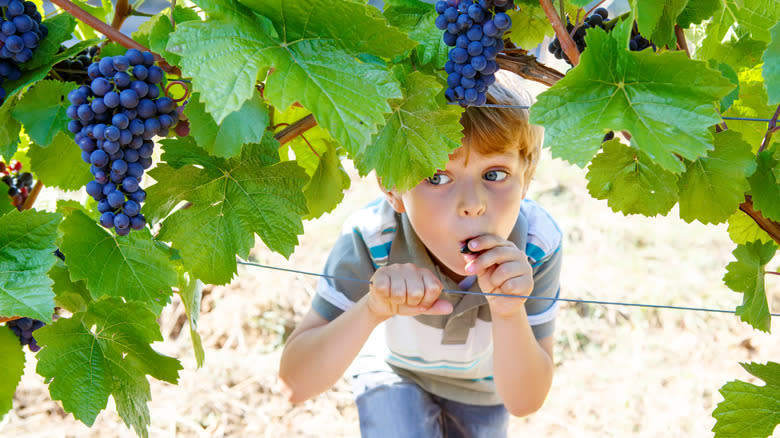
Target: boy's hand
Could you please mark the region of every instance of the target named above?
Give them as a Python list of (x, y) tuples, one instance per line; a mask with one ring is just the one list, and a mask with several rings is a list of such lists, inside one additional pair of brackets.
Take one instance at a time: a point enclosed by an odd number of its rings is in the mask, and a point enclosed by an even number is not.
[(412, 316), (422, 314), (431, 314), (436, 315), (447, 314), (452, 311), (452, 306), (448, 301), (438, 299), (442, 289), (442, 283), (429, 269), (419, 268), (412, 264), (395, 264), (379, 268), (372, 277), (372, 282), (368, 296), (368, 307), (374, 315), (385, 319), (397, 314)]
[[(514, 243), (494, 235), (484, 235), (471, 239), (468, 243), (468, 249), (477, 254), (468, 254), (463, 256), (467, 260), (466, 269), (467, 273), (478, 276), (479, 285), (483, 292), (525, 296), (529, 296), (533, 289), (533, 272), (525, 253), (519, 249)], [(500, 297), (490, 296), (486, 298), (489, 304), (493, 317), (510, 318), (524, 309), (526, 298)]]

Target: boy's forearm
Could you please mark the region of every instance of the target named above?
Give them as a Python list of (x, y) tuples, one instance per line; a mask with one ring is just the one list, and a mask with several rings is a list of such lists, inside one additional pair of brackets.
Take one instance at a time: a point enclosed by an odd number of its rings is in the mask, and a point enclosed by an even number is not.
[(295, 403), (302, 402), (327, 390), (336, 383), (359, 352), (373, 330), (381, 321), (370, 312), (364, 298), (351, 308), (332, 321), (322, 326), (316, 327), (300, 334), (286, 344), (281, 358), (279, 376), (291, 401)]
[(527, 316), (524, 310), (515, 316), (507, 319), (494, 318), (492, 322), (494, 349), (494, 379), (498, 392), (508, 410), (515, 416), (523, 416), (531, 414), (541, 407), (551, 387), (553, 374), (553, 364), (551, 358), (535, 338), (528, 322)]

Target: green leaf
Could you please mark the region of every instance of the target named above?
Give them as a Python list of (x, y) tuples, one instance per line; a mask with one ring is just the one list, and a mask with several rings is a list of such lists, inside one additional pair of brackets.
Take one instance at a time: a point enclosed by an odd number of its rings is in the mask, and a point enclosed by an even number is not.
[(229, 282), (236, 270), (236, 255), (246, 258), (254, 243), (254, 233), (258, 234), (269, 248), (288, 257), (297, 243), (297, 235), (303, 232), (301, 217), (306, 213), (306, 200), (301, 190), (309, 180), (304, 171), (292, 161), (269, 165), (269, 157), (278, 161), (278, 143), (269, 132), (261, 145), (246, 145), (238, 158), (226, 159), (209, 156), (201, 149), (195, 147), (191, 138), (163, 141), (166, 164), (160, 164), (149, 173), (157, 183), (149, 188), (144, 212), (147, 217), (162, 217), (181, 200), (193, 203), (189, 208), (177, 211), (165, 219), (158, 236), (160, 240), (172, 242), (174, 248), (180, 251), (185, 268), (206, 283), (219, 284)]
[(85, 280), (92, 299), (97, 300), (104, 296), (119, 297), (142, 302), (157, 312), (167, 303), (177, 279), (175, 270), (166, 255), (155, 246), (148, 229), (134, 231), (126, 236), (118, 236), (104, 229), (80, 210), (73, 210), (60, 226), (63, 235), (60, 247), (66, 258), (65, 262), (69, 269), (72, 281)]
[[(433, 4), (417, 0), (388, 0), (384, 2), (384, 9), (382, 13), (389, 24), (396, 27), (403, 32), (411, 32), (418, 26), (423, 16), (433, 13), (437, 15)], [(441, 30), (435, 33), (441, 34)]]
[(780, 20), (780, 1), (776, 0), (725, 0), (725, 6), (726, 12), (732, 15), (738, 24), (748, 30), (755, 39), (766, 42), (770, 41), (770, 36), (769, 29)]
[(720, 111), (725, 112), (739, 96), (739, 78), (733, 68), (728, 64), (716, 61), (711, 59), (708, 62), (709, 67), (717, 70), (733, 84), (734, 84), (736, 88), (723, 98), (720, 103)]
[(21, 124), (11, 117), (13, 106), (15, 100), (11, 97), (7, 97), (0, 109), (0, 155), (6, 160), (10, 160), (16, 152), (19, 140), (19, 134), (21, 130)]
[(206, 109), (219, 123), (251, 97), (257, 78), (263, 78), (270, 67), (275, 69), (265, 83), (265, 96), (275, 106), (285, 109), (297, 101), (313, 112), (318, 122), (335, 138), (354, 152), (368, 142), (377, 125), (382, 122), (382, 114), (391, 111), (386, 99), (400, 97), (400, 90), (386, 69), (375, 64), (362, 62), (357, 56), (362, 53), (391, 58), (410, 50), (414, 42), (379, 18), (366, 15), (367, 6), (348, 2), (279, 2), (273, 6), (255, 2), (252, 6), (267, 16), (280, 30), (278, 38), (253, 11), (239, 4), (205, 0), (199, 3), (215, 17), (205, 22), (189, 22), (179, 25), (169, 41), (167, 50), (182, 55), (181, 69), (193, 79), (193, 88), (201, 93)]
[(771, 361), (766, 364), (752, 363), (741, 363), (742, 367), (752, 375), (764, 381), (766, 385), (760, 386), (738, 380), (728, 382), (719, 391), (725, 400), (718, 404), (712, 415), (717, 421), (713, 429), (716, 438), (765, 438), (771, 435), (780, 421), (780, 364)]
[(181, 267), (178, 269), (179, 287), (178, 285), (179, 294), (184, 305), (193, 345), (193, 349), (198, 368), (202, 367), (205, 359), (205, 352), (203, 346), (201, 337), (197, 330), (202, 294), (202, 284), (198, 280), (192, 279)]
[(70, 318), (61, 318), (54, 323), (36, 331), (36, 339), (43, 348), (38, 354), (37, 372), (49, 381), (49, 389), (52, 399), (61, 400), (64, 409), (89, 426), (93, 424), (98, 413), (106, 406), (109, 395), (113, 395), (119, 415), (129, 427), (133, 427), (140, 436), (146, 436), (150, 418), (147, 404), (151, 397), (149, 384), (146, 375), (175, 384), (178, 379), (178, 371), (182, 368), (178, 360), (158, 353), (151, 348), (149, 344), (162, 340), (155, 314), (147, 309), (142, 302), (125, 302), (119, 298), (109, 298), (91, 304), (86, 312), (78, 312)]
[(765, 290), (765, 266), (773, 257), (777, 249), (773, 242), (765, 243), (756, 241), (737, 246), (733, 253), (737, 260), (726, 265), (727, 272), (723, 279), (726, 285), (734, 291), (744, 293), (743, 304), (737, 307), (736, 313), (741, 319), (761, 331), (770, 332), (771, 318)]
[(555, 34), (542, 8), (537, 0), (523, 0), (515, 2), (516, 8), (506, 12), (512, 20), (512, 31), (507, 35), (516, 46), (530, 49), (535, 47), (543, 41), (545, 36)]
[(269, 122), (268, 108), (256, 90), (250, 100), (246, 101), (239, 110), (230, 114), (218, 125), (210, 114), (206, 112), (205, 106), (199, 101), (200, 95), (194, 94), (185, 108), (185, 113), (190, 121), (191, 133), (198, 145), (203, 148), (210, 154), (227, 158), (233, 157), (241, 153), (242, 145), (249, 143), (260, 143)]
[[(102, 21), (110, 23), (113, 10), (113, 3), (109, 0), (100, 0), (91, 4), (86, 1), (78, 0), (72, 0), (75, 4), (89, 13), (89, 14)], [(81, 39), (97, 38), (101, 35), (89, 25), (82, 21), (78, 21), (74, 33)]]
[[(767, 96), (760, 65), (750, 69), (743, 70), (738, 73), (740, 84), (739, 97), (723, 115), (729, 117), (756, 118), (769, 118), (777, 108), (767, 104)], [(727, 120), (727, 124), (730, 130), (736, 130), (742, 133), (744, 139), (753, 147), (753, 151), (757, 151), (766, 133), (767, 125), (753, 121)]]
[(373, 168), (382, 179), (383, 185), (388, 188), (395, 187), (402, 192), (415, 186), (422, 179), (435, 173), (437, 169), (443, 168), (448, 160), (448, 154), (461, 145), (462, 129), (459, 122), (463, 109), (453, 105), (447, 105), (441, 93), (442, 88), (436, 78), (415, 72), (407, 76), (404, 86), (404, 98), (391, 101), (393, 111), (373, 140), (373, 144), (356, 159), (356, 165), (362, 173), (367, 173)]
[(55, 302), (57, 306), (62, 307), (73, 313), (86, 311), (87, 305), (93, 301), (84, 281), (73, 282), (70, 277), (69, 271), (64, 262), (58, 259), (47, 275), (54, 281), (53, 290), (55, 294)]
[(0, 216), (1, 216), (17, 208), (12, 205), (12, 203), (10, 197), (2, 195), (2, 192), (0, 192)]
[(687, 169), (678, 182), (680, 193), (680, 217), (687, 222), (698, 220), (703, 223), (720, 223), (728, 219), (744, 200), (744, 194), (750, 187), (746, 178), (756, 170), (755, 160), (750, 145), (746, 143), (738, 132), (728, 130), (715, 134), (715, 149), (706, 156), (687, 163)]
[(328, 149), (322, 154), (319, 163), (310, 180), (303, 190), (306, 197), (309, 214), (304, 218), (309, 219), (316, 218), (327, 212), (331, 211), (340, 203), (343, 198), (343, 191), (347, 189), (350, 185), (350, 178), (344, 170), (339, 160), (339, 156), (332, 142), (327, 142)]
[(665, 215), (677, 201), (677, 176), (654, 163), (642, 152), (622, 144), (615, 139), (604, 143), (602, 152), (593, 159), (586, 176), (589, 181), (587, 186), (590, 193), (595, 199), (606, 199), (614, 212), (620, 211), (626, 214), (642, 214), (646, 216)]
[(677, 22), (683, 29), (687, 28), (692, 24), (698, 24), (711, 17), (720, 10), (721, 4), (721, 0), (688, 0), (687, 4), (681, 13), (677, 16)]
[[(540, 95), (531, 110), (531, 122), (546, 126), (545, 141), (556, 156), (583, 167), (599, 148), (605, 131), (628, 130), (633, 137), (632, 143), (665, 169), (678, 173), (685, 169), (677, 154), (693, 161), (712, 147), (712, 135), (706, 128), (721, 121), (714, 105), (734, 88), (720, 73), (707, 68), (705, 63), (688, 59), (683, 52), (671, 52), (656, 54), (651, 51), (630, 52), (626, 49), (618, 49), (617, 36), (608, 35), (600, 29), (592, 29), (586, 36), (588, 48), (582, 55), (580, 64), (555, 85)], [(578, 141), (572, 141), (572, 133), (576, 133)]]
[(764, 84), (766, 88), (769, 99), (769, 104), (775, 105), (780, 103), (780, 22), (774, 25), (770, 31), (771, 35), (771, 40), (762, 58), (763, 64), (763, 68)]
[(14, 118), (23, 124), (27, 133), (34, 142), (43, 147), (48, 146), (54, 141), (54, 137), (59, 133), (67, 130), (67, 125), (70, 120), (66, 113), (68, 105), (67, 94), (77, 88), (77, 84), (50, 80), (39, 81), (25, 93), (12, 112)]
[(749, 179), (754, 208), (760, 211), (764, 217), (776, 221), (780, 221), (780, 182), (777, 178), (775, 172), (778, 167), (779, 162), (773, 155), (773, 149), (765, 150), (758, 154), (757, 159), (757, 168), (755, 172)]
[(5, 414), (11, 410), (13, 403), (13, 396), (24, 372), (25, 356), (20, 344), (19, 339), (10, 329), (5, 326), (0, 326), (0, 356), (2, 359), (0, 362), (0, 418), (3, 418)]
[(673, 47), (676, 41), (674, 27), (680, 14), (685, 8), (688, 0), (669, 0), (661, 2), (654, 0), (631, 0), (633, 13), (637, 23), (638, 28), (641, 34), (652, 41), (659, 46), (669, 45)]
[[(163, 54), (168, 62), (174, 65), (179, 63), (181, 59), (177, 54), (166, 51), (167, 44), (174, 29), (170, 17), (170, 8), (166, 8), (144, 24), (149, 25), (149, 32), (148, 39), (149, 47), (152, 51)], [(189, 21), (200, 21), (200, 17), (193, 9), (177, 5), (174, 10), (174, 19), (177, 25)]]
[(21, 212), (14, 210), (0, 218), (0, 315), (30, 317), (44, 321), (51, 321), (54, 305), (52, 289), (52, 281), (46, 274), (55, 262), (53, 253), (56, 248), (54, 240), (58, 237), (57, 226), (63, 217), (59, 214), (28, 210)]
[(434, 68), (441, 69), (448, 59), (448, 55), (450, 47), (445, 44), (443, 40), (441, 31), (435, 27), (435, 19), (439, 15), (434, 12), (423, 15), (418, 24), (409, 34), (409, 38), (419, 43), (415, 49), (418, 59), (422, 65), (432, 63)]
[(762, 229), (758, 225), (750, 216), (738, 209), (728, 220), (728, 232), (732, 241), (737, 244), (745, 244), (754, 241), (759, 240), (763, 243), (771, 242), (772, 238)]
[(94, 178), (89, 171), (89, 165), (83, 162), (81, 158), (81, 151), (68, 132), (60, 131), (48, 147), (44, 148), (35, 144), (31, 144), (28, 152), (31, 162), (31, 167), (38, 178), (47, 186), (52, 186), (71, 191), (79, 190)]

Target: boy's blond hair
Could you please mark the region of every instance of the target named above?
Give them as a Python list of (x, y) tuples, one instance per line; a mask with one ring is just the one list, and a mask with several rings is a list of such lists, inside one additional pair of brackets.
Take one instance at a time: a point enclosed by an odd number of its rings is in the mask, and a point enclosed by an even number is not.
[[(543, 127), (529, 123), (529, 111), (525, 108), (468, 107), (461, 117), (464, 137), (463, 145), (467, 152), (472, 149), (483, 154), (502, 153), (516, 149), (525, 166), (525, 184), (527, 185), (535, 170), (539, 159), (543, 137)], [(495, 73), (496, 82), (487, 89), (487, 104), (511, 105), (529, 107), (532, 103), (532, 97), (525, 89), (520, 77), (510, 72), (500, 70)]]

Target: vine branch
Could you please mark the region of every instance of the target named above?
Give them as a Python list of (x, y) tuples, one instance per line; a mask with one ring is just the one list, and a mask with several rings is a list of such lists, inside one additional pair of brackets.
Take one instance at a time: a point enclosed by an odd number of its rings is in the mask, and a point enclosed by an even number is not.
[(777, 222), (763, 216), (762, 213), (754, 208), (752, 198), (750, 195), (745, 195), (745, 201), (739, 207), (741, 211), (742, 211), (752, 218), (759, 226), (761, 228), (768, 233), (771, 238), (780, 246), (780, 223)]
[(500, 68), (514, 73), (526, 79), (535, 81), (551, 87), (565, 76), (556, 70), (539, 63), (534, 56), (528, 55), (525, 50), (520, 49), (516, 50), (506, 51), (499, 53), (496, 60)]
[(568, 32), (563, 22), (557, 13), (554, 6), (550, 0), (539, 0), (540, 4), (553, 27), (563, 50), (574, 66), (578, 65), (580, 57), (580, 53)]
[(126, 19), (132, 12), (132, 8), (127, 0), (117, 0), (117, 1), (114, 7), (114, 16), (112, 20), (111, 27), (117, 30), (120, 30), (122, 25)]
[(42, 181), (38, 180), (35, 184), (24, 203), (21, 210), (27, 210), (31, 208), (36, 200), (43, 187)]
[(306, 131), (316, 126), (317, 122), (313, 115), (311, 113), (302, 119), (297, 121), (273, 136), (283, 145), (292, 140), (299, 135), (301, 135)]
[(677, 44), (678, 48), (685, 51), (685, 52), (689, 59), (691, 56), (683, 29), (679, 25), (675, 24), (675, 35), (677, 40)]
[(778, 130), (777, 124), (778, 118), (780, 115), (780, 105), (779, 105), (768, 125), (767, 131), (765, 135), (761, 145), (758, 151), (760, 153), (768, 146), (771, 139), (773, 133)]
[(98, 19), (69, 0), (52, 0), (53, 3), (64, 10), (69, 13), (74, 17), (88, 25), (98, 32), (104, 35), (108, 38), (127, 48), (134, 48), (143, 51), (148, 51), (154, 53), (155, 59), (166, 72), (179, 76), (182, 74), (178, 67), (168, 64), (162, 56), (153, 52), (148, 48), (138, 43), (123, 33)]

